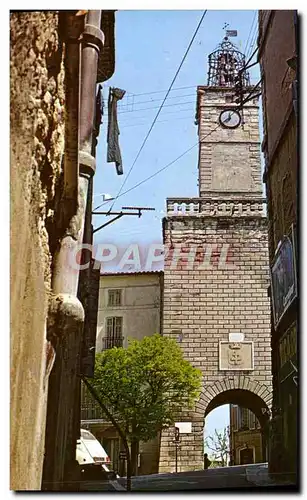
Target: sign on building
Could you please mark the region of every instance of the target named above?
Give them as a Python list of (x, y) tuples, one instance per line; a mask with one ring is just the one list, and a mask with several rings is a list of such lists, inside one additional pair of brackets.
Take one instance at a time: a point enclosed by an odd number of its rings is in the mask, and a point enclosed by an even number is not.
[(274, 322), (275, 330), (281, 319), (297, 295), (297, 285), (296, 281), (294, 239), (294, 232), (292, 228), (291, 236), (285, 236), (282, 241), (276, 253), (271, 269), (271, 281), (272, 299)]
[(175, 425), (179, 430), (179, 433), (191, 433), (192, 431), (192, 423), (190, 422), (176, 422)]

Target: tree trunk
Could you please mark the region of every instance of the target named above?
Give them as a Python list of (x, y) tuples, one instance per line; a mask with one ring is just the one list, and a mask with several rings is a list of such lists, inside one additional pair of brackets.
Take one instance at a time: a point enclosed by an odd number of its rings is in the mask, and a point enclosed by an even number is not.
[(131, 443), (131, 462), (132, 476), (137, 476), (138, 474), (138, 458), (139, 446), (139, 442), (136, 440), (132, 440)]

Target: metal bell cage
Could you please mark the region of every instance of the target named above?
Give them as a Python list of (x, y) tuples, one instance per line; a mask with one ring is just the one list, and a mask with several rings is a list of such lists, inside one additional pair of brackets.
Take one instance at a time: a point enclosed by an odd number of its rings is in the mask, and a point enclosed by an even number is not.
[(228, 87), (234, 87), (236, 82), (236, 77), (241, 73), (241, 84), (243, 88), (250, 86), (250, 79), (248, 71), (242, 71), (245, 65), (245, 55), (237, 49), (233, 43), (229, 41), (228, 37), (225, 37), (222, 42), (218, 45), (217, 49), (208, 56), (208, 63), (209, 67), (208, 76), (208, 86)]

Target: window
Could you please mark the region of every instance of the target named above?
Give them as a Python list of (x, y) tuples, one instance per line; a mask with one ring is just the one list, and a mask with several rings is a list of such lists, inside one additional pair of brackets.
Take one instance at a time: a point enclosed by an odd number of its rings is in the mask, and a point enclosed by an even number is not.
[(249, 410), (246, 408), (239, 407), (239, 411), (238, 426), (239, 430), (247, 430), (249, 427)]
[(114, 347), (121, 347), (123, 343), (122, 331), (123, 321), (123, 317), (107, 317), (106, 320), (106, 334), (103, 340), (103, 349), (108, 349)]
[(231, 405), (231, 424), (234, 432), (238, 430), (238, 411), (239, 409), (237, 405)]
[(112, 290), (108, 290), (108, 306), (113, 307), (120, 306), (122, 302), (122, 298), (121, 294), (122, 290), (120, 289), (110, 289)]
[(251, 411), (249, 409), (249, 429), (255, 429), (256, 427), (256, 418), (255, 414)]

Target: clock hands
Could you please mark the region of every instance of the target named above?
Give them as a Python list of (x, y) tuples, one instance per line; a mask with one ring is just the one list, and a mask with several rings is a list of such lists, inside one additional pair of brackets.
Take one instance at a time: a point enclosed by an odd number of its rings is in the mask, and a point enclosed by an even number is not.
[(241, 118), (238, 112), (239, 111), (227, 109), (223, 111), (222, 111), (219, 119), (221, 124), (227, 128), (235, 129), (240, 123), (241, 122)]

